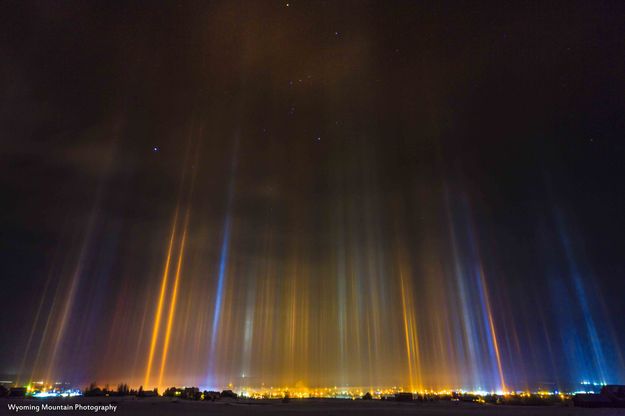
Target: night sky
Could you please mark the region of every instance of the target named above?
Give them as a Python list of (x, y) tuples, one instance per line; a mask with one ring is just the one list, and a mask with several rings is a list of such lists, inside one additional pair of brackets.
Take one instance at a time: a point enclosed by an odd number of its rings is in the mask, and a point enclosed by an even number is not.
[(581, 382), (625, 382), (625, 184), (625, 2), (521, 2), (291, 1), (157, 2), (94, 2), (7, 1), (0, 3), (0, 190), (0, 302), (3, 322), (0, 334), (0, 373), (25, 381), (37, 379), (164, 385), (278, 384), (308, 386), (401, 384), (412, 387), (525, 388), (548, 382), (562, 388)]

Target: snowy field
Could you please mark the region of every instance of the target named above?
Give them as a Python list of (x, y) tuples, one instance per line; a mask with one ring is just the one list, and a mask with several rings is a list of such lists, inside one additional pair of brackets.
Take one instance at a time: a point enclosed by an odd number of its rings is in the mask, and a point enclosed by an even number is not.
[[(611, 409), (607, 408), (595, 409), (578, 408), (560, 405), (556, 406), (512, 406), (450, 402), (445, 401), (428, 403), (415, 402), (405, 403), (386, 401), (374, 401), (326, 399), (293, 400), (289, 403), (283, 403), (279, 400), (222, 400), (214, 402), (175, 400), (164, 398), (138, 398), (134, 397), (114, 398), (81, 398), (63, 399), (0, 399), (0, 415), (79, 415), (86, 414), (109, 415), (156, 416), (162, 415), (173, 416), (183, 415), (196, 416), (221, 415), (244, 416), (269, 415), (324, 415), (331, 416), (372, 415), (458, 416), (465, 415), (469, 416), (494, 415), (498, 416), (551, 415), (558, 416), (595, 415), (599, 416), (618, 415), (625, 415), (625, 409)], [(50, 406), (73, 406), (73, 409), (43, 410), (44, 403)], [(21, 411), (9, 410), (9, 404), (24, 406)], [(75, 410), (79, 406), (90, 406), (93, 410)]]

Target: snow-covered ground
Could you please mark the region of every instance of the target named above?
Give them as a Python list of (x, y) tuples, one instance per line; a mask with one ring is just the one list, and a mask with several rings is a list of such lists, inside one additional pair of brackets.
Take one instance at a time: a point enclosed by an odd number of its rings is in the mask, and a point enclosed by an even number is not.
[[(155, 416), (200, 416), (221, 415), (244, 416), (269, 415), (322, 415), (333, 416), (372, 415), (459, 416), (463, 415), (470, 416), (492, 415), (497, 416), (559, 416), (595, 415), (599, 416), (620, 415), (625, 416), (625, 409), (611, 409), (607, 408), (595, 409), (578, 408), (567, 406), (511, 406), (450, 402), (435, 402), (427, 403), (415, 402), (407, 403), (387, 401), (365, 401), (361, 400), (319, 399), (293, 400), (289, 403), (283, 403), (279, 400), (221, 400), (214, 402), (175, 400), (164, 398), (144, 398), (128, 397), (92, 398), (81, 397), (64, 399), (0, 399), (0, 414), (37, 415), (78, 415), (87, 414), (110, 415)], [(45, 410), (41, 407), (44, 403), (52, 406), (71, 405), (75, 408), (71, 410)], [(24, 410), (17, 412), (8, 408), (8, 404), (30, 407), (39, 405), (39, 410)], [(75, 410), (77, 405), (99, 407), (97, 412), (86, 410)], [(106, 413), (101, 406), (108, 406)]]

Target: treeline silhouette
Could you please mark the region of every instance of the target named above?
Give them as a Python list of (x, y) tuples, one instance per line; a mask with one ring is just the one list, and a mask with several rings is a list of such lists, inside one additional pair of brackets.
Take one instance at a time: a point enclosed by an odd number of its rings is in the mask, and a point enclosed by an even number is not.
[[(197, 387), (189, 387), (179, 388), (174, 386), (166, 389), (161, 396), (179, 399), (194, 400), (209, 400), (213, 401), (224, 398), (237, 399), (238, 395), (231, 390), (215, 391), (210, 391), (206, 390), (202, 391)], [(108, 384), (101, 388), (94, 381), (90, 386), (83, 391), (84, 396), (90, 397), (99, 396), (125, 396), (148, 397), (156, 397), (160, 396), (157, 388), (150, 390), (144, 390), (143, 385), (136, 389), (131, 389), (127, 383), (122, 383), (118, 384), (116, 389), (110, 388)]]
[(131, 388), (125, 383), (119, 383), (116, 389), (110, 388), (108, 384), (101, 388), (93, 381), (88, 388), (83, 391), (84, 396), (126, 396), (149, 397), (160, 396), (157, 388), (150, 390), (144, 390), (142, 385), (136, 390)]

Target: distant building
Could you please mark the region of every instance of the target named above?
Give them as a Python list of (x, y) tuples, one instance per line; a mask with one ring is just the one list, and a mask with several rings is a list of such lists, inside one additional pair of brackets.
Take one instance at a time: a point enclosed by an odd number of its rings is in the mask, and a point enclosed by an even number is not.
[(395, 400), (398, 401), (412, 401), (413, 399), (413, 394), (409, 392), (400, 392), (395, 394)]
[(573, 398), (573, 402), (576, 407), (588, 407), (592, 408), (603, 407), (625, 407), (625, 385), (607, 385), (602, 387), (600, 394), (576, 394)]
[(14, 381), (7, 379), (4, 379), (0, 380), (0, 386), (3, 386), (7, 388), (7, 389), (11, 387), (14, 383)]
[(26, 395), (27, 389), (24, 387), (11, 387), (9, 390), (9, 397), (25, 397)]
[(237, 398), (237, 394), (232, 391), (233, 390), (223, 390), (221, 394), (221, 397), (224, 398)]
[(204, 391), (202, 396), (203, 400), (210, 400), (214, 401), (220, 398), (220, 393), (217, 391)]
[(201, 396), (201, 394), (198, 388), (196, 387), (186, 387), (183, 392), (182, 394), (183, 398), (193, 400), (199, 400)]
[(604, 385), (601, 390), (601, 395), (604, 397), (609, 398), (613, 405), (615, 405), (618, 407), (625, 407), (625, 385)]

